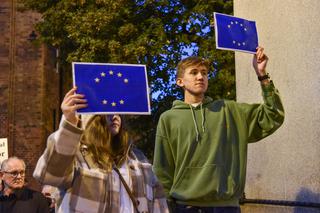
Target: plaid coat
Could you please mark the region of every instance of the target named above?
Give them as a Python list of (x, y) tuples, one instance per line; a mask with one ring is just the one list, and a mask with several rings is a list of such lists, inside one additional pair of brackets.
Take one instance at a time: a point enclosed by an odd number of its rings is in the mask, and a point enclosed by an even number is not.
[[(49, 136), (46, 150), (39, 159), (33, 175), (40, 183), (56, 186), (60, 192), (60, 197), (57, 203), (56, 213), (69, 212), (100, 213), (104, 212), (115, 213), (119, 213), (120, 195), (120, 188), (121, 182), (118, 175), (115, 171), (108, 173), (98, 167), (95, 163), (92, 157), (80, 143), (80, 138), (83, 130), (72, 125), (63, 118), (61, 122), (58, 130)], [(137, 150), (131, 150), (128, 161), (129, 171), (132, 182), (132, 191), (134, 196), (137, 200), (139, 212), (168, 212), (168, 208), (163, 190), (152, 170), (152, 166), (141, 152)]]

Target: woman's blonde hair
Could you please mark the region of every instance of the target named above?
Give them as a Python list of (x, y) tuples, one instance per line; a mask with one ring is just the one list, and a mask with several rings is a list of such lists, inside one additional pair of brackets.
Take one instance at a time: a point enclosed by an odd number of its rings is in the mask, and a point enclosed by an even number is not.
[(81, 142), (87, 146), (87, 151), (92, 154), (94, 160), (99, 167), (109, 172), (112, 170), (112, 165), (121, 166), (127, 158), (129, 147), (129, 140), (127, 131), (124, 128), (124, 122), (121, 116), (121, 125), (119, 133), (113, 137), (108, 127), (106, 115), (95, 115), (89, 120), (83, 133)]

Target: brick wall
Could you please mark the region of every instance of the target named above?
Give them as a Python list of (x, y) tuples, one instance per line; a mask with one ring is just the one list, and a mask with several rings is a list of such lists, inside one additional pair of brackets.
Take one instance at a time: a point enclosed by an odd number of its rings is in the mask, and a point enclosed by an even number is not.
[(9, 82), (10, 62), (9, 58), (10, 40), (10, 5), (8, 1), (3, 1), (0, 6), (0, 40), (0, 137), (5, 137), (8, 133), (8, 119), (9, 113), (8, 109), (9, 97)]
[(17, 156), (25, 160), (27, 165), (27, 179), (32, 188), (39, 188), (38, 184), (32, 177), (32, 173), (39, 157), (45, 148), (47, 136), (56, 128), (58, 122), (59, 106), (59, 75), (56, 71), (55, 66), (55, 51), (36, 41), (30, 41), (29, 34), (34, 30), (34, 24), (38, 22), (41, 18), (39, 14), (29, 11), (20, 12), (15, 0), (2, 0), (0, 8), (0, 80), (0, 137), (8, 138), (9, 144), (9, 156)]

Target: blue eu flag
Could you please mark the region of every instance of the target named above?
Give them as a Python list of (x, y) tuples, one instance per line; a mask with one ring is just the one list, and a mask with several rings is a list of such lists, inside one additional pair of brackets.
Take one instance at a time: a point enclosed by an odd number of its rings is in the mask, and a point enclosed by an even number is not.
[(88, 107), (78, 110), (77, 113), (104, 114), (150, 114), (150, 104), (148, 92), (148, 83), (146, 69), (145, 65), (112, 64), (100, 63), (90, 63), (72, 62), (73, 74), (73, 82), (77, 89), (77, 94), (84, 94), (88, 102)]
[(255, 22), (232, 16), (218, 13), (214, 13), (215, 24), (216, 48), (218, 49), (222, 49), (240, 51), (251, 53), (256, 53), (256, 49), (258, 46), (258, 38), (256, 26)]

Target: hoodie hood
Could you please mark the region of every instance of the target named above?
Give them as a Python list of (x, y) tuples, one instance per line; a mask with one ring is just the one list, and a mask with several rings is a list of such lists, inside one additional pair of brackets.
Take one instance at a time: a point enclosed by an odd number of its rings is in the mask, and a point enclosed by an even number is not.
[[(196, 135), (196, 141), (199, 142), (200, 136), (200, 131), (205, 132), (205, 109), (204, 107), (214, 101), (213, 100), (213, 99), (209, 97), (205, 97), (202, 103), (201, 103), (196, 107), (194, 107), (190, 104), (188, 104), (180, 100), (177, 100), (173, 102), (172, 110), (173, 109), (179, 109), (183, 110), (185, 109), (189, 109), (191, 113), (189, 114), (193, 117), (192, 118), (194, 124), (194, 128)], [(196, 110), (197, 112), (200, 108), (201, 118), (201, 131), (199, 128), (197, 123), (197, 119), (195, 113)]]
[[(183, 101), (180, 100), (176, 100), (173, 102), (172, 109), (190, 109), (191, 104), (188, 104)], [(205, 106), (211, 103), (212, 101), (213, 103), (213, 99), (209, 97), (205, 97), (201, 105), (204, 107)]]

